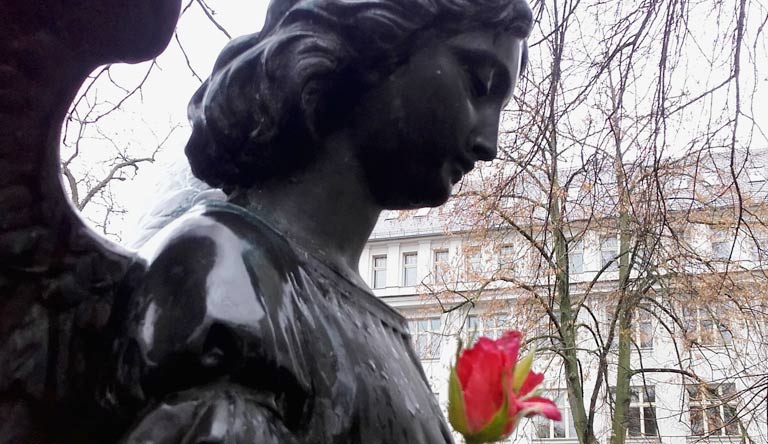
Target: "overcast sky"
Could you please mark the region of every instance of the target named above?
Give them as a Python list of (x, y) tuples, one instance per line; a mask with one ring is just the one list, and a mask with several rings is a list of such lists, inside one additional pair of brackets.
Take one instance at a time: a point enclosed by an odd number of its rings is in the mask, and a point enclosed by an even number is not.
[[(156, 59), (154, 68), (151, 62), (129, 65), (113, 65), (110, 71), (114, 85), (106, 79), (98, 83), (97, 93), (90, 98), (100, 104), (100, 109), (110, 108), (117, 99), (124, 96), (124, 90), (132, 90), (151, 71), (140, 92), (129, 99), (116, 111), (99, 120), (98, 131), (93, 125), (82, 142), (83, 161), (76, 166), (80, 173), (87, 169), (103, 169), (101, 162), (112, 157), (117, 149), (125, 149), (137, 158), (150, 153), (157, 144), (168, 137), (154, 164), (143, 164), (135, 180), (115, 183), (113, 187), (116, 199), (128, 210), (124, 217), (114, 217), (111, 226), (115, 232), (129, 231), (139, 217), (159, 200), (158, 192), (184, 162), (183, 149), (189, 133), (186, 115), (187, 101), (201, 84), (190, 69), (203, 79), (209, 75), (217, 55), (229, 39), (205, 15), (198, 2), (194, 0), (180, 18), (176, 39), (172, 39), (167, 49)], [(259, 0), (207, 0), (206, 4), (215, 12), (214, 18), (233, 37), (258, 31), (262, 27), (268, 2)], [(93, 205), (85, 211), (89, 217), (98, 219), (100, 212), (98, 205)], [(189, 58), (188, 64), (180, 47), (180, 43)], [(74, 137), (78, 132), (70, 130), (70, 137)], [(184, 0), (182, 7), (187, 6), (189, 0)], [(108, 137), (116, 146), (106, 142)], [(66, 147), (61, 154), (66, 157)]]
[[(114, 231), (129, 231), (139, 217), (158, 200), (158, 185), (169, 181), (168, 176), (177, 174), (179, 165), (184, 163), (183, 148), (189, 133), (186, 116), (186, 104), (201, 82), (191, 72), (191, 68), (201, 78), (208, 77), (216, 57), (228, 39), (205, 15), (197, 0), (184, 0), (186, 9), (179, 22), (177, 39), (172, 39), (167, 49), (157, 60), (141, 92), (126, 102), (121, 109), (100, 121), (100, 131), (121, 148), (128, 148), (133, 153), (151, 150), (162, 140), (168, 138), (155, 164), (142, 166), (136, 180), (117, 184), (114, 188), (116, 196), (128, 212), (123, 223), (116, 218)], [(268, 1), (264, 0), (206, 0), (215, 14), (215, 18), (233, 37), (257, 31), (262, 27)], [(97, 98), (110, 107), (110, 97), (121, 97), (121, 88), (130, 90), (144, 78), (152, 62), (115, 66), (111, 69), (112, 77), (119, 87), (103, 82)], [(85, 141), (85, 165), (96, 165), (111, 154), (102, 137), (96, 136)], [(692, 73), (689, 77), (695, 77), (697, 59), (692, 57), (684, 63), (692, 65), (685, 71)], [(763, 128), (768, 127), (768, 116), (758, 110), (755, 114)], [(764, 73), (758, 75), (763, 86), (768, 85), (768, 75)], [(768, 98), (755, 101), (764, 109)], [(754, 67), (752, 60), (746, 60), (747, 71)], [(185, 60), (179, 42), (187, 53), (189, 61)], [(767, 88), (762, 88), (761, 94), (765, 95)], [(171, 129), (177, 127), (174, 131), (168, 136)], [(765, 146), (764, 138), (759, 142)]]

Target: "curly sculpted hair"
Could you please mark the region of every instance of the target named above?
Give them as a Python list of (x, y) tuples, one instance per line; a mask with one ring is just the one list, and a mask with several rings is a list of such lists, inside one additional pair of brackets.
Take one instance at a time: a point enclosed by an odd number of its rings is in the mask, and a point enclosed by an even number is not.
[(317, 140), (343, 122), (344, 118), (364, 91), (388, 75), (404, 62), (419, 39), (433, 37), (449, 37), (475, 29), (491, 29), (501, 33), (512, 33), (524, 38), (530, 30), (531, 12), (525, 0), (272, 0), (262, 32), (235, 39), (228, 44), (218, 58), (212, 74), (194, 95), (187, 111), (194, 129), (185, 150), (194, 174), (210, 185), (229, 192), (237, 187), (250, 187), (274, 178), (286, 177), (311, 162), (317, 150)]

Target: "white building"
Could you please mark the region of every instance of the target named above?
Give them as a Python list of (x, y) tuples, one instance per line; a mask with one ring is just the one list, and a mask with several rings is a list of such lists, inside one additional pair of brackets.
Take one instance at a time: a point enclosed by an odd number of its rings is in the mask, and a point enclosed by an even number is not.
[[(562, 367), (558, 355), (547, 351), (547, 332), (554, 327), (545, 315), (526, 311), (532, 287), (547, 288), (552, 278), (535, 266), (537, 260), (515, 235), (503, 230), (478, 241), (470, 228), (452, 218), (455, 202), (440, 208), (406, 212), (384, 211), (362, 255), (359, 269), (376, 295), (408, 317), (413, 340), (435, 394), (444, 406), (447, 402), (448, 371), (455, 357), (458, 336), (469, 340), (475, 334), (494, 337), (504, 330), (519, 329), (543, 350), (535, 365), (546, 374), (547, 394), (557, 400), (566, 418), (570, 418)], [(659, 310), (670, 309), (680, 322), (666, 324), (638, 309), (633, 324), (632, 367), (647, 369), (631, 379), (633, 394), (628, 417), (628, 442), (661, 442), (667, 444), (684, 444), (696, 442), (768, 442), (768, 307), (766, 298), (733, 298), (748, 302), (732, 306), (687, 301), (682, 289), (670, 303), (669, 290), (652, 284), (646, 296), (650, 304), (657, 300)], [(685, 270), (703, 281), (728, 270), (732, 287), (747, 288), (762, 294), (765, 275), (762, 271), (768, 257), (768, 230), (757, 230), (749, 236), (711, 224), (695, 223), (685, 225), (686, 245), (711, 259), (704, 268), (693, 263)], [(614, 262), (620, 245), (616, 233), (583, 224), (569, 246), (570, 288), (574, 297), (590, 292), (590, 312), (580, 311), (579, 316), (594, 329), (611, 322), (615, 305), (612, 300), (619, 276)], [(576, 443), (572, 419), (559, 423), (525, 421), (511, 441), (523, 443)], [(608, 353), (606, 381), (597, 397), (595, 416), (596, 438), (602, 443), (610, 442), (612, 406), (606, 395), (615, 372), (615, 353)], [(598, 361), (589, 355), (596, 341), (581, 334), (576, 342), (585, 348), (580, 358), (586, 390), (593, 386), (598, 374)], [(765, 199), (766, 175), (760, 168), (750, 168), (747, 188), (753, 198)], [(685, 178), (670, 184), (676, 197), (700, 180), (695, 176), (686, 183)], [(497, 279), (499, 269), (506, 271), (505, 279)], [(699, 382), (681, 373), (695, 374)], [(755, 227), (763, 225), (758, 214)], [(672, 368), (679, 371), (653, 371)]]

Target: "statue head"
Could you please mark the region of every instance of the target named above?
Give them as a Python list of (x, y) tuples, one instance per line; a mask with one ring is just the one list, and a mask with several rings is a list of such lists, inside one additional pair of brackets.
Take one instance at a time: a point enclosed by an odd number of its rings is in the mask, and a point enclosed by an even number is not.
[(364, 94), (389, 76), (427, 41), (446, 40), (465, 32), (480, 30), (526, 38), (531, 28), (531, 12), (525, 0), (272, 0), (262, 32), (233, 40), (221, 53), (210, 76), (193, 97), (188, 109), (194, 130), (186, 150), (194, 174), (212, 186), (231, 190), (285, 177), (309, 164), (317, 154), (319, 141), (350, 120), (350, 113)]

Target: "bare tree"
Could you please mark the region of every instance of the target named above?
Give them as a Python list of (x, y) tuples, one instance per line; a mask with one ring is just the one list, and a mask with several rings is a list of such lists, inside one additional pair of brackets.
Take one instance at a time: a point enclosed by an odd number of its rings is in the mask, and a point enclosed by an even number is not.
[[(92, 224), (106, 235), (119, 239), (121, 229), (113, 227), (115, 217), (122, 218), (126, 210), (114, 186), (118, 184), (124, 189), (134, 182), (141, 167), (154, 162), (162, 149), (172, 142), (179, 143), (172, 138), (178, 130), (187, 130), (187, 124), (169, 119), (163, 128), (145, 121), (139, 113), (132, 110), (140, 108), (145, 88), (162, 69), (155, 60), (134, 67), (131, 75), (124, 75), (125, 67), (105, 66), (93, 72), (74, 101), (65, 123), (62, 139), (62, 159), (61, 168), (64, 182), (74, 205)], [(231, 35), (218, 20), (216, 10), (203, 0), (192, 0), (182, 7), (181, 19), (193, 12), (202, 14), (211, 25), (209, 32), (224, 35), (226, 39), (232, 39)], [(177, 28), (173, 45), (179, 50), (186, 63), (189, 73), (201, 84), (202, 79), (183, 41), (184, 31)]]
[[(595, 414), (603, 407), (611, 410), (611, 443), (623, 444), (628, 434), (644, 433), (662, 418), (646, 417), (647, 424), (632, 423), (631, 400), (650, 377), (661, 374), (678, 376), (681, 388), (703, 387), (703, 392), (692, 390), (693, 400), (721, 396), (721, 404), (701, 402), (697, 411), (720, 412), (718, 418), (691, 432), (695, 436), (737, 431), (746, 441), (754, 430), (754, 412), (765, 408), (765, 337), (759, 327), (765, 323), (765, 294), (750, 289), (765, 287), (761, 258), (765, 236), (765, 191), (748, 177), (750, 169), (765, 169), (765, 157), (755, 155), (756, 148), (768, 148), (768, 140), (758, 124), (752, 100), (759, 82), (757, 66), (766, 61), (764, 29), (767, 10), (758, 2), (743, 0), (731, 3), (676, 1), (585, 2), (541, 0), (534, 5), (539, 28), (531, 41), (531, 63), (517, 103), (518, 112), (509, 112), (502, 123), (501, 162), (483, 176), (484, 186), (467, 182), (459, 197), (460, 215), (475, 227), (469, 244), (503, 259), (428, 290), (446, 311), (513, 294), (514, 308), (507, 307), (509, 325), (540, 332), (530, 341), (552, 352), (553, 368), (561, 369), (579, 443), (597, 443), (601, 430)], [(651, 328), (675, 355), (663, 363), (645, 362), (641, 350)], [(739, 381), (738, 391), (717, 392), (713, 386)], [(729, 355), (725, 361), (713, 358), (712, 343), (720, 344), (714, 354)], [(755, 67), (751, 72), (744, 69), (746, 59)], [(744, 364), (746, 371), (726, 373)], [(486, 304), (492, 314), (500, 304)], [(717, 380), (715, 374), (728, 374), (727, 380)], [(586, 261), (587, 250), (598, 253)]]

